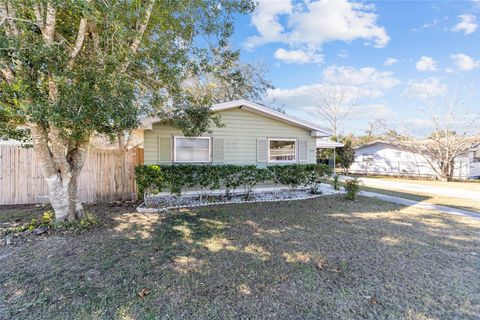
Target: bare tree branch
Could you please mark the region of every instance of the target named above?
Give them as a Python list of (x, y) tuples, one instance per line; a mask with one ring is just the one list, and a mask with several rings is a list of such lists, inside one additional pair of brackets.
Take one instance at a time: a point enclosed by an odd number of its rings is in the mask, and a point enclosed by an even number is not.
[[(129, 49), (129, 53), (128, 56), (130, 56), (134, 55), (137, 51), (142, 39), (145, 32), (148, 26), (149, 21), (155, 4), (155, 0), (150, 0), (145, 11), (142, 21), (141, 21), (139, 26), (137, 29), (137, 33), (132, 42)], [(120, 69), (124, 73), (128, 67), (130, 63), (130, 59), (127, 57), (127, 59)]]
[(329, 126), (335, 136), (337, 135), (341, 124), (347, 119), (358, 106), (358, 94), (350, 90), (347, 86), (341, 85), (330, 85), (326, 85), (321, 87), (318, 93), (317, 103), (316, 103), (315, 107), (319, 115)]
[(445, 98), (444, 106), (435, 108), (431, 105), (421, 109), (432, 123), (433, 131), (427, 139), (422, 140), (418, 140), (411, 137), (407, 139), (398, 139), (394, 141), (397, 147), (415, 154), (421, 154), (440, 179), (449, 181), (453, 179), (455, 167), (455, 161), (462, 155), (467, 153), (473, 145), (480, 142), (480, 136), (469, 135), (468, 131), (480, 118), (480, 112), (470, 112), (462, 106), (462, 102), (456, 98), (450, 99)]
[(76, 40), (74, 45), (70, 54), (70, 59), (68, 63), (68, 68), (70, 69), (73, 67), (75, 60), (83, 45), (84, 39), (86, 34), (87, 26), (88, 21), (87, 18), (82, 18), (80, 21)]

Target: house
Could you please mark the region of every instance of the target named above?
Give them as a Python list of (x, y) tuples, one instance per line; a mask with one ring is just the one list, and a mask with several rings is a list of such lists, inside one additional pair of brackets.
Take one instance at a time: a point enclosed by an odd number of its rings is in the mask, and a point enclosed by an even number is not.
[(198, 137), (184, 137), (182, 131), (166, 124), (156, 118), (145, 119), (142, 123), (141, 129), (144, 135), (144, 164), (204, 163), (221, 164), (234, 164), (239, 165), (252, 164), (260, 166), (283, 163), (316, 163), (316, 142), (318, 138), (331, 136), (330, 130), (309, 122), (268, 108), (246, 100), (237, 100), (218, 104), (212, 106), (212, 110), (220, 115), (223, 126), (213, 128), (212, 133), (206, 133)]
[(469, 155), (469, 162), (470, 166), (469, 171), (470, 169), (469, 176), (472, 178), (480, 179), (480, 144), (478, 144), (473, 146), (470, 150)]
[[(413, 152), (403, 149), (394, 143), (387, 141), (374, 141), (355, 148), (355, 160), (349, 170), (350, 173), (363, 174), (420, 177), (429, 177), (433, 178), (438, 176), (429, 163), (430, 159), (426, 156), (422, 154)], [(467, 152), (457, 157), (455, 161), (454, 176), (455, 179), (463, 179), (473, 177), (473, 169), (472, 165), (474, 154), (470, 155), (470, 160)], [(477, 166), (477, 172), (480, 171), (480, 166)]]

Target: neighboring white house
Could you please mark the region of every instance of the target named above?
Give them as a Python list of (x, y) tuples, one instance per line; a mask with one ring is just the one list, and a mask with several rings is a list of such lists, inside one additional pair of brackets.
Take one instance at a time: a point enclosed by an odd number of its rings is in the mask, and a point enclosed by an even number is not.
[[(404, 150), (387, 141), (375, 141), (355, 148), (355, 160), (349, 170), (352, 173), (362, 174), (402, 176), (433, 177), (438, 176), (435, 172), (424, 155)], [(466, 153), (457, 157), (455, 161), (454, 176), (455, 179), (464, 179), (480, 175), (480, 163), (478, 162), (480, 154), (480, 148), (478, 145), (476, 153), (470, 152), (470, 154)], [(476, 158), (476, 163), (473, 158)]]
[(480, 179), (480, 144), (477, 144), (470, 149), (469, 156), (470, 170), (469, 175), (470, 177)]

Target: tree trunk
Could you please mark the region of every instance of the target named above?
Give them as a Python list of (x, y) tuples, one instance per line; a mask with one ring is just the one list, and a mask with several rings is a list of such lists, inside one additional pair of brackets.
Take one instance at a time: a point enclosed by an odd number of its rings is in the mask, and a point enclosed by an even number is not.
[(74, 221), (81, 218), (84, 213), (83, 207), (78, 198), (78, 178), (79, 172), (66, 172), (62, 174), (60, 173), (45, 177), (49, 191), (49, 199), (55, 213), (56, 221)]
[(453, 166), (453, 162), (446, 162), (446, 161), (440, 163), (440, 180), (443, 181), (448, 182), (453, 180), (453, 171), (454, 167)]
[(87, 150), (87, 140), (81, 141), (71, 141), (64, 137), (59, 129), (51, 124), (47, 126), (35, 123), (29, 123), (35, 154), (39, 160), (41, 169), (47, 183), (49, 191), (49, 198), (55, 213), (55, 217), (57, 221), (73, 221), (82, 217), (83, 213), (83, 208), (81, 203), (78, 198), (78, 178), (83, 167), (85, 157)]

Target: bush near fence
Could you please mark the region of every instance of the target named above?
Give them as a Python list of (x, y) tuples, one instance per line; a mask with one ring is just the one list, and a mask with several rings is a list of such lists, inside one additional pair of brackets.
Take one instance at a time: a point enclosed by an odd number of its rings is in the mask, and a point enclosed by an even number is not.
[(189, 189), (197, 189), (201, 196), (207, 192), (221, 189), (225, 190), (225, 196), (230, 197), (233, 190), (243, 187), (248, 198), (255, 186), (259, 184), (272, 182), (276, 185), (285, 185), (294, 189), (301, 186), (309, 187), (312, 193), (317, 193), (317, 184), (320, 178), (331, 174), (331, 170), (328, 166), (321, 164), (301, 164), (275, 165), (259, 168), (254, 165), (196, 165), (181, 164), (177, 165), (144, 165), (135, 167), (136, 180), (140, 196), (157, 193), (166, 188), (173, 194), (179, 195)]

